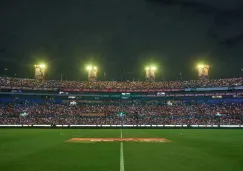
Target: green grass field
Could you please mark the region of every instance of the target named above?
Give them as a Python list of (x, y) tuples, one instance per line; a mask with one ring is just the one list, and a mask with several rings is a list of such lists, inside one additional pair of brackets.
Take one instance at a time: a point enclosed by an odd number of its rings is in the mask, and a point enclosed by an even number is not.
[[(118, 129), (0, 129), (0, 171), (120, 171), (120, 142), (77, 143), (68, 143), (64, 141), (74, 138), (92, 137), (102, 138), (106, 137), (119, 138), (122, 132)], [(124, 171), (131, 171), (207, 171), (243, 171), (243, 130), (239, 130), (221, 129), (217, 130), (201, 129), (186, 129), (182, 130), (174, 129), (122, 129), (123, 137), (130, 137), (134, 138), (139, 137), (145, 138), (152, 137), (162, 137), (170, 140), (170, 143), (155, 143), (123, 142)], [(179, 135), (183, 130), (183, 136)]]

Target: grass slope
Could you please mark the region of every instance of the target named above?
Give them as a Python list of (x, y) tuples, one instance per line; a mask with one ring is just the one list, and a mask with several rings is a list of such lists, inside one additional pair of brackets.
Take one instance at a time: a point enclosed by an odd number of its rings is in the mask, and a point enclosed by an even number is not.
[[(89, 171), (119, 171), (120, 153), (120, 143), (116, 142), (112, 143), (66, 143), (65, 141), (72, 138), (97, 137), (120, 137), (120, 130), (118, 129), (32, 129), (0, 129), (0, 171), (78, 171), (82, 170)], [(171, 143), (148, 143), (124, 142), (124, 153), (125, 171), (159, 171), (163, 170), (170, 171), (203, 171), (207, 170), (222, 171), (243, 171), (243, 130), (195, 130), (197, 129), (183, 130), (182, 137), (180, 134), (182, 130), (157, 129), (152, 130), (138, 129), (124, 129), (123, 132), (123, 137), (138, 137), (142, 138), (151, 137), (161, 137), (166, 138), (172, 141)]]

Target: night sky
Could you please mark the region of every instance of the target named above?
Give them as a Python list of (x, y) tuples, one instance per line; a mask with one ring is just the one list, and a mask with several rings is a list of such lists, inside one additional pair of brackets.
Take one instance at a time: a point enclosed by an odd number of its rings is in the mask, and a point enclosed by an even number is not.
[[(241, 68), (243, 68), (243, 0), (237, 0), (113, 0), (0, 0), (0, 75), (15, 76), (32, 78), (34, 74), (33, 64), (43, 62), (48, 63), (48, 79), (59, 79), (62, 73), (64, 79), (81, 80), (86, 80), (85, 66), (91, 62), (99, 67), (99, 80), (120, 80), (123, 71), (123, 79), (144, 80), (144, 66), (148, 64), (154, 64), (158, 67), (157, 80), (177, 80), (182, 72), (183, 79), (197, 79), (195, 66), (199, 61), (211, 65), (210, 78), (238, 77), (242, 75)], [(4, 68), (9, 68), (5, 72)]]

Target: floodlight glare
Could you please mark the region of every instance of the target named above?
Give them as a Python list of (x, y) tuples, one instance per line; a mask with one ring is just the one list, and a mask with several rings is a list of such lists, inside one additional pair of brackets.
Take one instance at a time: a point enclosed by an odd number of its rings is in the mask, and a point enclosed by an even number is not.
[(152, 66), (151, 68), (152, 70), (156, 70), (156, 67)]
[(88, 66), (87, 69), (88, 70), (92, 70), (92, 66)]
[(40, 64), (39, 67), (42, 68), (46, 68), (46, 65), (44, 64)]
[(197, 68), (198, 67), (199, 68), (203, 68), (205, 66), (202, 64), (198, 64)]

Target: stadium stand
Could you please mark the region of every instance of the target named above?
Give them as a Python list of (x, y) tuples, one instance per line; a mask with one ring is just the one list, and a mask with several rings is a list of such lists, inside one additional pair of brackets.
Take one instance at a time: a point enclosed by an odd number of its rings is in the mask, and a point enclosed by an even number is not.
[(75, 81), (69, 81), (51, 80), (41, 81), (34, 79), (29, 79), (4, 77), (0, 77), (0, 85), (3, 86), (26, 87), (33, 87), (56, 88), (72, 88), (77, 89), (75, 88), (96, 89), (157, 89), (190, 88), (213, 87), (221, 87), (238, 86), (242, 86), (243, 80), (243, 78), (231, 78), (225, 79), (205, 80), (201, 80), (181, 81), (177, 81), (149, 82), (128, 82), (106, 81), (87, 82)]
[[(243, 102), (242, 98), (243, 92), (243, 78), (235, 78), (212, 80), (171, 81), (167, 82), (115, 82), (104, 81), (90, 82), (68, 81), (51, 80), (41, 81), (33, 79), (28, 79), (4, 77), (0, 77), (0, 84), (1, 88), (0, 97), (0, 125), (13, 125), (17, 124), (26, 125), (44, 124), (53, 125), (114, 125), (122, 124), (127, 125), (243, 125)], [(167, 89), (171, 90), (176, 89), (177, 93), (169, 92), (160, 92), (156, 89)], [(81, 92), (86, 89), (88, 90), (96, 89), (96, 92)], [(107, 92), (102, 90), (109, 90), (113, 89), (116, 93)], [(126, 93), (135, 89), (139, 93)], [(125, 93), (119, 92), (115, 90), (127, 90)], [(61, 92), (66, 89), (69, 92)], [(80, 92), (74, 92), (77, 88)], [(147, 90), (141, 92), (139, 90)]]
[[(91, 125), (99, 125), (97, 124), (112, 125), (120, 124), (137, 125), (145, 124), (152, 125), (160, 125), (169, 124), (178, 125), (182, 124), (191, 125), (195, 124), (216, 125), (220, 124), (231, 125), (242, 124), (243, 104), (199, 104), (195, 103), (191, 104), (187, 104), (180, 101), (169, 104), (156, 104), (156, 102), (147, 104), (142, 103), (136, 99), (132, 101), (110, 101), (97, 104), (84, 104), (76, 105), (48, 103), (50, 102), (40, 104), (27, 102), (22, 104), (10, 103), (12, 104), (4, 104), (0, 105), (0, 124), (26, 124), (30, 125), (35, 124), (56, 124), (67, 125), (71, 124), (84, 125), (86, 124)], [(220, 119), (216, 114), (221, 114)]]

